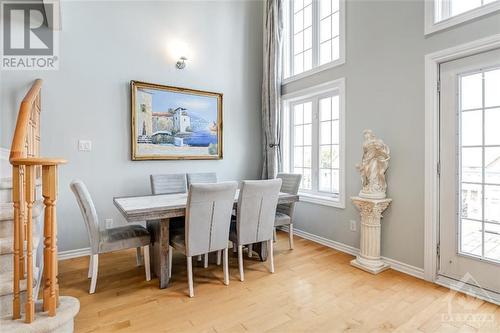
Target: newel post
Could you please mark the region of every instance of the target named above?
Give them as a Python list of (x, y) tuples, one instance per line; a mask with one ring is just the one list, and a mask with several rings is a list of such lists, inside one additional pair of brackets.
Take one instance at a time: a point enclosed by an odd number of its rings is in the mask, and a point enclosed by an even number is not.
[(44, 283), (43, 294), (43, 307), (44, 311), (48, 311), (48, 316), (55, 316), (58, 301), (59, 291), (57, 276), (58, 272), (57, 251), (57, 230), (56, 209), (57, 187), (57, 165), (44, 165), (42, 168), (42, 193), (44, 200), (45, 209), (44, 222), (44, 266), (43, 279)]

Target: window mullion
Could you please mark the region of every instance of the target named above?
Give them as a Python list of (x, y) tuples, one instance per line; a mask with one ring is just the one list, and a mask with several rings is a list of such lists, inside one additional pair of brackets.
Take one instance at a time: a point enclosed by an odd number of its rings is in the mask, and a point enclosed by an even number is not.
[(311, 172), (312, 180), (312, 189), (314, 192), (318, 192), (319, 186), (319, 97), (314, 97), (312, 101), (312, 118), (313, 116), (312, 123), (312, 159), (311, 164), (312, 168)]
[(289, 53), (288, 51), (289, 59), (289, 64), (288, 68), (289, 72), (289, 75), (294, 75), (294, 43), (294, 1), (290, 1), (289, 10), (289, 15), (290, 19), (288, 20), (289, 22)]
[(319, 64), (319, 24), (320, 10), (319, 1), (312, 1), (312, 56), (313, 62), (312, 66), (313, 68), (318, 66)]

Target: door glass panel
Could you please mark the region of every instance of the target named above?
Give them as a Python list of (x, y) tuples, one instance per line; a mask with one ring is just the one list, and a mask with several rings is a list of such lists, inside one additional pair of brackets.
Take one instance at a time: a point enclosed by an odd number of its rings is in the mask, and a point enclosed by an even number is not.
[(500, 224), (500, 186), (489, 185), (485, 187), (485, 220), (498, 223)]
[(461, 79), (461, 110), (477, 109), (482, 107), (482, 74), (481, 73), (477, 74), (464, 76)]
[[(500, 127), (499, 129), (500, 121), (500, 108), (496, 108), (490, 109), (485, 110), (485, 145), (500, 145)], [(500, 95), (500, 82), (498, 88), (498, 95)]]
[(482, 223), (480, 222), (464, 219), (462, 219), (461, 224), (461, 252), (476, 255), (481, 257), (482, 251)]
[(500, 260), (500, 126), (500, 96), (500, 68), (467, 75), (459, 76), (460, 112), (460, 172), (461, 176), (460, 207), (460, 252), (492, 260)]
[(477, 110), (475, 111), (471, 111), (463, 112), (462, 115), (461, 127), (462, 131), (462, 146), (481, 145), (482, 143), (482, 110)]
[(484, 240), (485, 246), (485, 257), (493, 260), (500, 261), (500, 224), (485, 223), (485, 236)]
[(485, 73), (484, 75), (485, 87), (485, 107), (495, 107), (500, 106), (500, 69), (496, 69)]
[(500, 184), (500, 147), (485, 147), (485, 182), (491, 184)]
[(462, 182), (474, 182), (478, 183), (482, 181), (482, 148), (462, 148), (461, 164), (462, 166)]

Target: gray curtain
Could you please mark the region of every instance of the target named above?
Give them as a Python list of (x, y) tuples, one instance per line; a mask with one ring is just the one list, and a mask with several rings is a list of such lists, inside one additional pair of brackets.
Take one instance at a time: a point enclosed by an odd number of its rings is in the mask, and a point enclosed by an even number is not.
[(280, 146), (281, 133), (280, 124), (280, 104), (282, 69), (283, 29), (283, 0), (266, 0), (264, 35), (262, 101), (263, 154), (263, 162), (262, 179), (269, 179), (274, 178), (280, 166), (281, 161)]

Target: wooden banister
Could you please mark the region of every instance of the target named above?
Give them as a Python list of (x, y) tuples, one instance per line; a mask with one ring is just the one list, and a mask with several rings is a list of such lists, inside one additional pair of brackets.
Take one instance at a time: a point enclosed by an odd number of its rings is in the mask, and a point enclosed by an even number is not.
[[(42, 80), (37, 78), (21, 103), (18, 115), (10, 152), (10, 159), (29, 156), (38, 156), (39, 152), (39, 144), (40, 140), (39, 131), (39, 115), (41, 110), (40, 103), (40, 92), (42, 85)], [(35, 144), (28, 148), (27, 142), (30, 138), (28, 136), (28, 131), (29, 127), (37, 129), (34, 134)], [(34, 122), (34, 124), (30, 125), (30, 121)]]
[[(57, 277), (57, 235), (56, 212), (57, 182), (57, 166), (66, 163), (65, 159), (39, 157), (40, 145), (40, 115), (41, 109), (40, 96), (42, 81), (38, 79), (34, 83), (21, 103), (11, 148), (10, 157), (10, 162), (13, 166), (13, 187), (12, 192), (14, 207), (14, 228), (13, 315), (13, 319), (19, 319), (21, 314), (20, 281), (26, 279), (26, 287), (25, 322), (30, 323), (35, 319), (35, 310), (34, 303), (37, 295), (33, 295), (33, 226), (33, 205), (37, 199), (36, 194), (37, 179), (41, 178), (43, 202), (45, 207), (44, 221), (43, 282), (43, 310), (48, 312), (48, 316), (55, 316), (58, 302), (59, 291)], [(26, 247), (26, 256), (23, 255)]]

